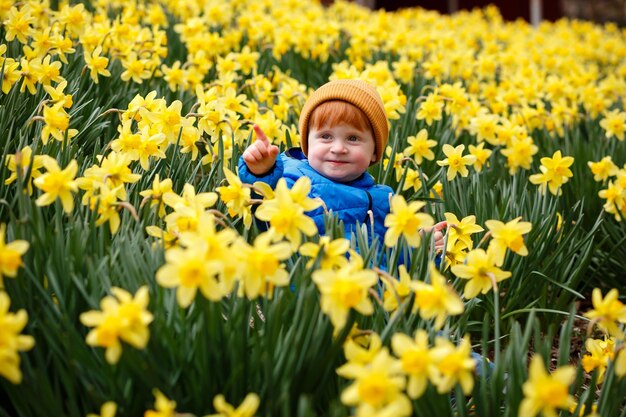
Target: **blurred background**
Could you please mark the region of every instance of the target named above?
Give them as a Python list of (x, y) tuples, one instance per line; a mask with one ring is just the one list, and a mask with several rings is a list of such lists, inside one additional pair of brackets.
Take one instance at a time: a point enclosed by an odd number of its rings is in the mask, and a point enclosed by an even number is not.
[[(621, 26), (626, 26), (626, 0), (530, 0), (526, 1), (522, 0), (511, 1), (507, 0), (399, 0), (355, 0), (355, 2), (373, 9), (384, 9), (390, 11), (410, 7), (420, 7), (431, 10), (436, 10), (442, 13), (452, 13), (459, 10), (469, 10), (477, 7), (481, 8), (493, 4), (499, 8), (504, 19), (509, 20), (523, 19), (534, 24), (544, 20), (555, 21), (562, 17), (589, 20), (599, 23), (613, 22)], [(330, 4), (333, 0), (322, 0), (326, 4)]]

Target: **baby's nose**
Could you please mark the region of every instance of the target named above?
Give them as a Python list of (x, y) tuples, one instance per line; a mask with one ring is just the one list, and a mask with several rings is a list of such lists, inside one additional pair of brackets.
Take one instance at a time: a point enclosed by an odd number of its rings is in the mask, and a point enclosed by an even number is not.
[(341, 153), (345, 151), (346, 149), (345, 144), (341, 141), (334, 141), (331, 148), (331, 151), (337, 153)]

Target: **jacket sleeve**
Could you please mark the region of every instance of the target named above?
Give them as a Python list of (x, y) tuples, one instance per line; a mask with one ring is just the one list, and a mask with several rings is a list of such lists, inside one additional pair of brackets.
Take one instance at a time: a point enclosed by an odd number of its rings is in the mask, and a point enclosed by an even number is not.
[(275, 188), (279, 179), (283, 177), (284, 169), (283, 153), (277, 157), (274, 167), (266, 174), (258, 176), (250, 172), (242, 156), (240, 157), (238, 163), (238, 176), (243, 183), (252, 184), (255, 182), (260, 181), (266, 183), (273, 189)]

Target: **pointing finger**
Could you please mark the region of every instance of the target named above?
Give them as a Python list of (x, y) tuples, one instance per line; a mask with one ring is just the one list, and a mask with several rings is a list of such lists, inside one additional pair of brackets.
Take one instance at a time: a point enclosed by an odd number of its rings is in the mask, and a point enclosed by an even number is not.
[(261, 128), (256, 124), (253, 125), (254, 132), (255, 132), (257, 136), (257, 140), (267, 145), (269, 144), (269, 141), (267, 137)]

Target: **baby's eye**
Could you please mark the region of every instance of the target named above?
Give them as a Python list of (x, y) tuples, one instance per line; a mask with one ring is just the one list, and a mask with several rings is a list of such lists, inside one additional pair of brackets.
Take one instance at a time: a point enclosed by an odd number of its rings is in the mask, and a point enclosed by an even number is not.
[(326, 139), (327, 140), (331, 138), (331, 135), (327, 133), (325, 133), (321, 135), (322, 140), (323, 139)]
[(355, 142), (359, 140), (357, 136), (351, 135), (353, 136), (349, 136), (348, 139), (349, 142)]

